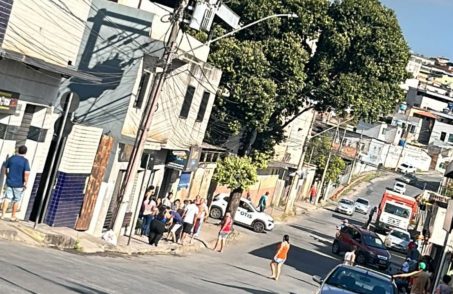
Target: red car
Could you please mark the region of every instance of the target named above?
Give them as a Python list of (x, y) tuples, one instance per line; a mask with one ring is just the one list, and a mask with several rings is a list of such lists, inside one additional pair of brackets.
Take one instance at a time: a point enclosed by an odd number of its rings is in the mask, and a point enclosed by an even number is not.
[(366, 230), (358, 226), (353, 225), (349, 225), (343, 227), (337, 235), (332, 246), (332, 252), (335, 254), (339, 254), (342, 252), (347, 252), (352, 250), (353, 246), (357, 246), (355, 263), (362, 265), (373, 265), (378, 267), (383, 270), (385, 270), (389, 267), (391, 256), (381, 239), (377, 235), (376, 233)]

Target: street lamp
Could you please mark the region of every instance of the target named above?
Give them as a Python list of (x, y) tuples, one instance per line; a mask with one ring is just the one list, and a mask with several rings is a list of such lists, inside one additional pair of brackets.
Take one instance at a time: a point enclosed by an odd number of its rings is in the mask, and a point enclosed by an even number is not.
[(289, 13), (291, 14), (276, 14), (268, 16), (265, 17), (240, 27), (229, 32), (223, 35), (216, 38), (210, 40), (203, 44), (191, 49), (192, 52), (203, 47), (208, 46), (213, 43), (224, 38), (231, 36), (240, 31), (244, 29), (248, 28), (266, 20), (273, 18), (285, 18), (283, 17), (292, 18), (298, 18), (298, 15), (294, 13)]

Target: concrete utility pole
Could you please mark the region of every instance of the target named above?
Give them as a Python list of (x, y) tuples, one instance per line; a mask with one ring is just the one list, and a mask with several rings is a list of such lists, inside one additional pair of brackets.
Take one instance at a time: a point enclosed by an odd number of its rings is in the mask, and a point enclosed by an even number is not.
[(293, 178), (291, 182), (291, 184), (289, 190), (288, 200), (285, 207), (285, 213), (288, 213), (292, 211), (295, 200), (297, 196), (297, 191), (296, 187), (300, 177), (297, 173), (302, 171), (304, 163), (304, 161), (306, 153), (306, 147), (310, 139), (313, 125), (316, 118), (316, 111), (314, 111), (313, 116), (311, 120), (307, 135), (302, 146), (302, 153), (298, 164), (296, 173)]
[(315, 203), (315, 206), (319, 205), (318, 204), (319, 197), (323, 198), (325, 192), (323, 188), (324, 183), (327, 173), (332, 155), (332, 149), (334, 145), (336, 139), (339, 132), (340, 123), (340, 119), (338, 118), (337, 126), (336, 127), (336, 131), (333, 139), (331, 145), (329, 153), (324, 169), (320, 183), (319, 193), (317, 195)]
[(123, 223), (124, 218), (133, 186), (133, 180), (138, 171), (148, 134), (152, 121), (158, 99), (167, 75), (167, 73), (172, 62), (173, 56), (176, 52), (177, 46), (176, 40), (180, 30), (180, 26), (183, 20), (183, 14), (185, 9), (188, 4), (188, 0), (180, 0), (172, 16), (171, 31), (162, 56), (157, 65), (162, 67), (162, 71), (156, 71), (151, 91), (138, 129), (136, 138), (124, 178), (121, 187), (118, 199), (118, 204), (116, 209), (113, 214), (113, 230), (117, 237), (119, 236)]
[(351, 183), (353, 175), (354, 170), (358, 159), (360, 155), (361, 143), (362, 143), (363, 135), (363, 129), (362, 129), (359, 141), (358, 140), (357, 151), (355, 158), (354, 158), (350, 173), (349, 175), (347, 184), (349, 185)]

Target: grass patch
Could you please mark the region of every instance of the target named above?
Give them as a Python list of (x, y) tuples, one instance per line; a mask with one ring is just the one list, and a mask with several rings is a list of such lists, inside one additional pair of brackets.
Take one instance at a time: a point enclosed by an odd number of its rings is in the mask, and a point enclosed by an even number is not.
[[(362, 184), (360, 183), (368, 182), (385, 174), (379, 171), (377, 172), (370, 173), (364, 176), (362, 175), (354, 176), (352, 179), (353, 184), (352, 184), (348, 186), (340, 193), (339, 197), (342, 195), (350, 193), (356, 186)], [(362, 178), (356, 182), (354, 182), (356, 180), (360, 178), (361, 176)]]

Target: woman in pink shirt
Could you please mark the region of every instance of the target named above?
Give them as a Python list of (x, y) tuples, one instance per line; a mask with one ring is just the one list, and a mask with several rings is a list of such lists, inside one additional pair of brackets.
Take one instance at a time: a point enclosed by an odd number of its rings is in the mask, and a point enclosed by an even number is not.
[(157, 207), (154, 197), (151, 197), (151, 193), (146, 193), (146, 198), (143, 203), (143, 220), (141, 233), (142, 237), (143, 235), (148, 236), (149, 232), (149, 228), (152, 221), (154, 217), (154, 212)]
[(221, 228), (219, 232), (218, 238), (216, 242), (215, 246), (213, 250), (216, 250), (219, 243), (220, 243), (220, 247), (219, 252), (223, 252), (224, 246), (227, 238), (230, 233), (232, 232), (233, 220), (231, 216), (230, 212), (227, 212), (224, 219), (221, 224)]

